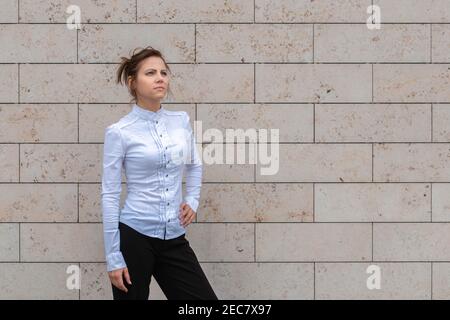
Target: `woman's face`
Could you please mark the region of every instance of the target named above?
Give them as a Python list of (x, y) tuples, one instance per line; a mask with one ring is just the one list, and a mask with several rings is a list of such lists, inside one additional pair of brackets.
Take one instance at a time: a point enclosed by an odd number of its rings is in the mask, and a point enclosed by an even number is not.
[(136, 93), (139, 98), (145, 100), (160, 100), (164, 98), (168, 89), (169, 81), (169, 72), (166, 68), (164, 62), (161, 58), (157, 57), (149, 57), (142, 61), (137, 74), (137, 78), (135, 84)]

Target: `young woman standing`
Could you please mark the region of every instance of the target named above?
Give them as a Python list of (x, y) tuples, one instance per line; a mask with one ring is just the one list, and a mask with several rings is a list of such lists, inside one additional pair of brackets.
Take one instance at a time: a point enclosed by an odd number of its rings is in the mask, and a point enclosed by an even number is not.
[[(170, 111), (161, 106), (161, 102), (169, 88), (170, 70), (161, 52), (151, 47), (147, 47), (138, 51), (134, 50), (131, 58), (123, 58), (117, 72), (117, 83), (126, 83), (133, 100), (132, 110), (117, 122), (110, 125), (105, 130), (102, 183), (102, 204), (105, 251), (108, 275), (111, 281), (114, 299), (148, 299), (152, 274), (168, 299), (193, 299), (218, 300), (201, 267), (194, 252), (185, 236), (186, 228), (195, 218), (199, 202), (202, 179), (202, 163), (197, 151), (189, 117), (185, 111)], [(122, 210), (119, 205), (121, 192), (122, 168), (124, 168), (127, 182), (127, 197)], [(182, 197), (182, 176), (186, 168), (186, 195)]]

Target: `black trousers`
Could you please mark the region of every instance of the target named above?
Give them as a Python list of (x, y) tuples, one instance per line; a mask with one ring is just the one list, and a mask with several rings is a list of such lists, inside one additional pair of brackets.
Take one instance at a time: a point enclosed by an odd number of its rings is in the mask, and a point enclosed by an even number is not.
[(119, 222), (120, 238), (120, 248), (126, 262), (132, 284), (130, 285), (123, 279), (124, 284), (127, 288), (128, 292), (123, 291), (112, 285), (113, 295), (114, 300), (148, 300), (152, 274), (168, 300), (218, 300), (200, 265), (194, 252), (184, 234), (176, 238), (165, 240), (154, 237), (150, 237), (140, 233), (124, 223)]

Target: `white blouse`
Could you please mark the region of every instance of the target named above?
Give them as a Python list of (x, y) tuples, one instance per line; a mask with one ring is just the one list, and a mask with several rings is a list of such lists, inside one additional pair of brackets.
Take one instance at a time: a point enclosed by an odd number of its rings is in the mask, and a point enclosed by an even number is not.
[[(102, 187), (101, 191), (105, 253), (108, 271), (126, 267), (120, 248), (120, 235), (118, 227), (119, 221), (130, 226), (142, 234), (163, 239), (171, 239), (179, 236), (186, 232), (179, 219), (180, 205), (184, 201), (196, 212), (198, 207), (202, 182), (202, 162), (198, 152), (189, 117), (186, 111), (169, 111), (162, 106), (155, 112), (143, 108), (134, 103), (131, 111), (117, 122), (105, 128), (103, 159)], [(119, 208), (123, 167), (125, 171), (127, 190), (127, 196), (123, 208)], [(182, 180), (184, 168), (186, 168), (186, 195), (182, 198)]]

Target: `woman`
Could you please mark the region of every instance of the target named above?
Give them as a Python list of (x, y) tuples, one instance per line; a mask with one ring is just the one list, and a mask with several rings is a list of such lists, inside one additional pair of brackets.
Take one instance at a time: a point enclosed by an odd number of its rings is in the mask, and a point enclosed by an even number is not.
[[(170, 70), (162, 54), (151, 46), (132, 53), (131, 59), (122, 57), (122, 61), (117, 71), (117, 83), (126, 83), (133, 100), (132, 110), (117, 122), (112, 124), (105, 129), (102, 184), (102, 202), (104, 238), (107, 269), (112, 286), (114, 299), (148, 299), (150, 282), (152, 274), (168, 299), (201, 299), (216, 300), (217, 298), (185, 236), (185, 227), (194, 220), (199, 203), (202, 174), (202, 162), (198, 155), (188, 113), (181, 111), (169, 111), (161, 106), (161, 101), (169, 88), (169, 78)], [(122, 173), (124, 166), (127, 184), (127, 198), (121, 210), (120, 201)], [(182, 177), (186, 168), (186, 195), (182, 198)]]

